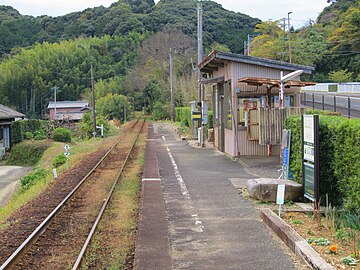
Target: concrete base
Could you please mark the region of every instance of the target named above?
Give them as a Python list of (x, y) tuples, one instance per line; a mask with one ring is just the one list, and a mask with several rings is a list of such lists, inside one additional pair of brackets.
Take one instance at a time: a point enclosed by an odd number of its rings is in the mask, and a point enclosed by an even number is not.
[(301, 198), (302, 194), (302, 185), (289, 180), (276, 179), (268, 178), (260, 178), (258, 179), (252, 179), (247, 181), (247, 189), (249, 193), (252, 197), (261, 201), (268, 202), (276, 202), (277, 188), (279, 184), (285, 184), (285, 200), (297, 201)]

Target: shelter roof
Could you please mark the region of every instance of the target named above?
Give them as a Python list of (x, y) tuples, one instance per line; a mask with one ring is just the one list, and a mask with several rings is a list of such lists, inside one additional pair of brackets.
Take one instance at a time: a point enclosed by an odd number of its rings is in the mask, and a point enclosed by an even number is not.
[(12, 109), (1, 104), (0, 105), (0, 119), (4, 119), (19, 118), (24, 118), (25, 116), (25, 115)]
[(243, 63), (248, 64), (261, 66), (273, 68), (290, 71), (302, 70), (305, 72), (303, 73), (312, 74), (310, 73), (316, 69), (310, 66), (301, 65), (288, 63), (289, 62), (284, 62), (268, 59), (249, 56), (239, 54), (231, 53), (226, 53), (214, 50), (207, 56), (203, 60), (198, 66), (202, 72), (207, 72), (212, 70), (216, 70), (220, 67), (224, 67), (225, 61), (230, 61)]
[[(261, 78), (253, 77), (246, 77), (238, 80), (238, 82), (242, 83), (246, 83), (249, 85), (253, 85), (260, 86), (264, 85), (271, 88), (276, 87), (280, 88), (281, 81), (278, 79)], [(313, 85), (317, 84), (314, 82), (306, 82), (300, 81), (290, 80), (283, 83), (286, 88), (295, 87), (301, 87)]]

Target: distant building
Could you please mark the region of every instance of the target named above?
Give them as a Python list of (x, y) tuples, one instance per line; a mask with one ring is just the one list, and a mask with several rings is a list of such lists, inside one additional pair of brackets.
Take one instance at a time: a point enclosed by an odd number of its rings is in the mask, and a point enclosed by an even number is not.
[[(50, 101), (47, 108), (49, 109), (49, 119), (52, 120), (68, 120), (77, 121), (82, 119), (83, 115), (87, 112), (92, 109), (87, 101), (56, 101), (56, 103), (52, 101)], [(55, 116), (55, 112), (56, 110), (56, 114)]]
[(25, 115), (14, 110), (1, 104), (0, 105), (0, 158), (2, 157), (5, 152), (5, 150), (9, 150), (11, 146), (11, 123), (17, 120), (22, 119), (26, 116)]

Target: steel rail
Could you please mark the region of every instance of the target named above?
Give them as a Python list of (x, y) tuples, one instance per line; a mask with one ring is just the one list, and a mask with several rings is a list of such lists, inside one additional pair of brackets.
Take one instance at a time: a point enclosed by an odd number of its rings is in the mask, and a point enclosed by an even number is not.
[(94, 234), (98, 224), (103, 214), (117, 184), (128, 161), (133, 150), (135, 146), (139, 136), (143, 128), (145, 123), (145, 118), (140, 129), (126, 157), (125, 161), (122, 165), (118, 174), (103, 204), (95, 221), (85, 242), (72, 269), (77, 270), (79, 267), (83, 258), (87, 248)]
[[(9, 269), (17, 262), (20, 257), (31, 245), (48, 227), (56, 216), (57, 213), (64, 207), (67, 202), (87, 179), (99, 166), (106, 158), (115, 147), (119, 144), (122, 139), (121, 138), (110, 148), (100, 160), (81, 180), (68, 194), (57, 206), (43, 221), (12, 254), (0, 267), (0, 270), (4, 270)], [(131, 128), (133, 128), (138, 123), (140, 118), (139, 117)]]

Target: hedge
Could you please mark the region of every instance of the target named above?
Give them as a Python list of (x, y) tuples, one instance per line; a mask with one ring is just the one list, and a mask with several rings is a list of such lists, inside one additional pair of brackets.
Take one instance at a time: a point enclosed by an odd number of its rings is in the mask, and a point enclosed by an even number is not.
[[(190, 126), (192, 121), (191, 118), (191, 108), (189, 107), (177, 107), (176, 109), (175, 107), (176, 118), (175, 116), (175, 121), (179, 122), (184, 125), (188, 127)], [(213, 113), (212, 111), (208, 111), (208, 122), (206, 126), (206, 130), (213, 127)]]
[(26, 141), (13, 146), (10, 152), (10, 157), (8, 161), (7, 160), (7, 165), (29, 166), (33, 166), (34, 165), (39, 161), (43, 154), (50, 144), (48, 141)]
[[(325, 194), (329, 194), (329, 202), (334, 206), (344, 206), (345, 208), (354, 212), (360, 213), (360, 123), (360, 119), (349, 119), (337, 116), (319, 115), (319, 122), (320, 148), (319, 156), (320, 168), (320, 191), (322, 203), (325, 203)], [(292, 130), (291, 141), (291, 146), (290, 167), (295, 181), (302, 182), (302, 136), (301, 131), (302, 125), (301, 120), (301, 116), (290, 116), (286, 119), (285, 128)]]
[(41, 132), (45, 135), (48, 131), (52, 131), (53, 129), (52, 125), (50, 121), (34, 119), (30, 119), (32, 120), (21, 120), (13, 122), (11, 126), (11, 137), (12, 143), (13, 145), (21, 142), (28, 137), (24, 137), (25, 133), (29, 135), (31, 132), (34, 136), (36, 135), (40, 132)]

